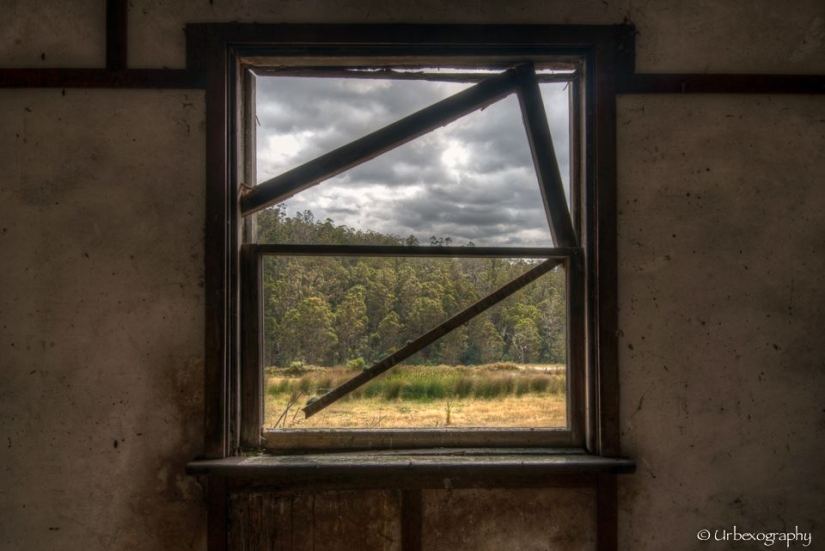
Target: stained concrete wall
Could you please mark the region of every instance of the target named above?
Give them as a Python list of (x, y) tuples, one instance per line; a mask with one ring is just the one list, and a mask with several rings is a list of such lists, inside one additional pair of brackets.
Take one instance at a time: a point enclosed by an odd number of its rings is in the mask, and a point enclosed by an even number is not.
[[(202, 489), (182, 469), (200, 447), (202, 403), (204, 104), (202, 91), (5, 90), (0, 90), (0, 144), (5, 154), (0, 187), (0, 549), (204, 549)], [(723, 542), (698, 543), (699, 529), (812, 530), (816, 548), (825, 538), (825, 481), (821, 469), (825, 432), (823, 344), (818, 332), (825, 324), (819, 274), (823, 273), (825, 102), (822, 97), (756, 96), (627, 96), (619, 99), (619, 221), (622, 432), (625, 452), (639, 461), (639, 472), (620, 481), (620, 541), (625, 550), (728, 548)], [(638, 25), (638, 70), (652, 72), (825, 73), (825, 7), (820, 0), (798, 0), (790, 7), (767, 1), (665, 2), (606, 1), (556, 2), (325, 1), (241, 2), (136, 0), (130, 3), (130, 64), (135, 67), (183, 66), (183, 24), (203, 21), (479, 23), (617, 23), (626, 19)], [(104, 1), (9, 1), (0, 24), (0, 67), (98, 67), (103, 65)], [(460, 517), (506, 530), (510, 519), (531, 519), (551, 494), (479, 493), (444, 512), (435, 493), (426, 510), (425, 527), (449, 539)], [(527, 528), (502, 537), (462, 538), (476, 549), (546, 549), (550, 543)], [(516, 512), (499, 511), (502, 500), (511, 503)]]
[(0, 91), (0, 149), (5, 153), (0, 191), (0, 245), (2, 252), (0, 315), (0, 418), (2, 481), (0, 485), (0, 549), (202, 549), (204, 520), (201, 488), (182, 471), (202, 447), (203, 323), (203, 264), (204, 176), (203, 157), (204, 93), (169, 91), (89, 91), (61, 90)]
[(825, 354), (820, 332), (825, 325), (822, 276), (825, 271), (825, 186), (825, 97), (636, 96), (620, 99), (619, 139), (620, 155), (619, 205), (621, 418), (624, 451), (639, 462), (639, 474), (622, 479), (621, 514), (622, 539), (626, 549), (696, 549), (698, 530), (733, 529), (752, 531), (813, 530), (819, 546), (825, 546), (825, 480), (822, 470), (825, 435)]

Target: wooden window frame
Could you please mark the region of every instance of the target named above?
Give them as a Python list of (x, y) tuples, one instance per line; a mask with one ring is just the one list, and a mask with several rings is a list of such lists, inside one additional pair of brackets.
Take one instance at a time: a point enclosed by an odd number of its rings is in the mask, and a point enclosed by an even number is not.
[[(241, 364), (251, 331), (241, 331), (241, 305), (252, 300), (242, 290), (240, 273), (255, 269), (256, 255), (244, 254), (243, 240), (254, 239), (252, 224), (244, 223), (240, 208), (242, 184), (251, 175), (243, 147), (251, 142), (238, 121), (249, 115), (250, 88), (244, 69), (253, 60), (276, 56), (339, 55), (343, 48), (352, 59), (361, 54), (372, 65), (376, 57), (442, 57), (449, 61), (463, 56), (522, 59), (537, 56), (568, 57), (583, 60), (583, 98), (581, 111), (574, 110), (573, 116), (581, 117), (583, 132), (570, 138), (584, 144), (582, 208), (575, 210), (584, 252), (585, 293), (581, 293), (586, 320), (580, 435), (566, 443), (540, 438), (532, 441), (532, 446), (574, 445), (593, 455), (616, 456), (619, 452), (616, 312), (615, 103), (617, 74), (632, 67), (632, 28), (627, 26), (528, 26), (305, 25), (189, 25), (189, 66), (206, 72), (207, 114), (206, 337), (206, 427), (205, 457), (220, 458), (237, 454), (245, 445), (253, 447), (260, 427), (248, 423), (255, 415), (249, 393), (261, 391), (243, 382)], [(487, 440), (470, 431), (452, 429), (449, 444), (455, 446), (504, 448), (525, 445), (524, 438)], [(336, 432), (331, 431), (331, 440), (320, 447), (338, 448)], [(437, 437), (423, 445), (439, 445)]]

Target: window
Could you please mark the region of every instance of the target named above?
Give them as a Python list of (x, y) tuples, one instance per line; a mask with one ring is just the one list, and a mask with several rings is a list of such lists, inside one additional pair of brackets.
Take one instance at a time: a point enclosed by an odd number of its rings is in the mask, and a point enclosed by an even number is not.
[[(611, 400), (601, 399), (612, 372), (605, 366), (613, 339), (600, 339), (611, 320), (601, 315), (603, 301), (612, 299), (598, 260), (610, 258), (611, 237), (602, 240), (613, 195), (599, 191), (609, 183), (610, 152), (595, 135), (597, 54), (595, 47), (531, 43), (507, 26), (508, 45), (496, 44), (482, 31), (469, 40), (458, 31), (446, 46), (422, 27), (374, 40), (335, 31), (311, 45), (293, 35), (322, 36), (305, 28), (274, 26), (278, 38), (225, 42), (231, 71), (220, 74), (216, 63), (210, 76), (225, 85), (226, 123), (223, 146), (231, 155), (209, 162), (226, 167), (222, 177), (210, 170), (214, 183), (224, 183), (228, 227), (224, 277), (225, 377), (219, 401), (224, 449), (247, 448), (280, 450), (442, 447), (571, 447), (598, 450)], [(467, 399), (499, 395), (520, 398), (533, 393), (551, 406), (550, 386), (563, 388), (553, 420), (544, 412), (532, 421), (511, 403), (498, 402), (499, 416), (467, 413)], [(417, 393), (438, 412), (412, 411), (401, 421), (373, 408), (358, 418), (355, 403), (385, 400), (388, 409), (416, 409), (398, 402)], [(564, 129), (548, 120), (547, 107), (562, 106)], [(350, 124), (328, 122), (343, 109)], [(298, 422), (303, 415), (323, 422)], [(485, 125), (488, 139), (477, 138)]]

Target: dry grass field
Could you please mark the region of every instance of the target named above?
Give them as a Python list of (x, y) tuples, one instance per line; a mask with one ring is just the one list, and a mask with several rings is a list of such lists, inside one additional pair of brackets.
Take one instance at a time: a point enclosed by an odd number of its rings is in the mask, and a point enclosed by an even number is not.
[(322, 394), (352, 376), (355, 372), (342, 368), (308, 368), (292, 373), (269, 369), (265, 410), (265, 428), (377, 428), (514, 427), (561, 427), (566, 425), (565, 380), (563, 366), (516, 366), (512, 364), (495, 364), (490, 366), (459, 367), (447, 366), (402, 366), (368, 384), (363, 388), (307, 419), (301, 410), (310, 397)]

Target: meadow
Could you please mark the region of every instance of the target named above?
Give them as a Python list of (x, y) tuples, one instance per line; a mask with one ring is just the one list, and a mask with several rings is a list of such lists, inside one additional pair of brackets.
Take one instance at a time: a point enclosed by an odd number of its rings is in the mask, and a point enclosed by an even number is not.
[(355, 375), (358, 370), (345, 367), (294, 366), (289, 368), (266, 368), (265, 428), (397, 428), (470, 427), (558, 427), (566, 425), (565, 376), (564, 365), (518, 365), (507, 361), (477, 366), (438, 366), (404, 365), (398, 366), (308, 419), (300, 409), (313, 397), (322, 395)]

